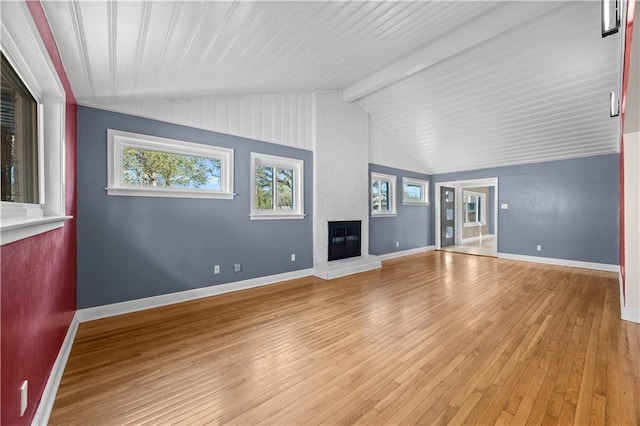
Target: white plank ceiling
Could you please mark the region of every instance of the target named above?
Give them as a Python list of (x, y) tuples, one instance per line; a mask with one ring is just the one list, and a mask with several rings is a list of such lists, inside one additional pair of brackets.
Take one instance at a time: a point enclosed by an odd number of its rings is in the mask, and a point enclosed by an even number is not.
[[(223, 96), (298, 93), (347, 89), (432, 44), (446, 45), (453, 31), (499, 14), (506, 5), (502, 2), (296, 2), (65, 1), (43, 1), (44, 7), (79, 104), (116, 104)], [(608, 118), (608, 92), (619, 89), (619, 36), (600, 38), (599, 1), (567, 3), (545, 14), (442, 60), (358, 99), (391, 144), (397, 144), (417, 161), (423, 171), (438, 173), (614, 152), (618, 150), (619, 120)]]

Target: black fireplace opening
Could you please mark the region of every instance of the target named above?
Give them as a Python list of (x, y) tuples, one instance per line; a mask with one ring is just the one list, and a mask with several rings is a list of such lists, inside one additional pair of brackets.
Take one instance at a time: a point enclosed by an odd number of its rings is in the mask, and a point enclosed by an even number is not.
[(328, 261), (361, 256), (361, 221), (333, 221), (328, 223), (329, 234), (328, 241)]

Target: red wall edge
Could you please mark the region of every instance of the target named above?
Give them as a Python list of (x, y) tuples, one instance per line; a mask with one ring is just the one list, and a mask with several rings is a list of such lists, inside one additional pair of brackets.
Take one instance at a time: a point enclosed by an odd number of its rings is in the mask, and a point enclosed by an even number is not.
[(623, 60), (622, 90), (621, 113), (621, 125), (622, 133), (620, 145), (620, 271), (622, 279), (622, 294), (626, 299), (625, 250), (625, 216), (624, 209), (625, 205), (624, 190), (624, 124), (626, 108), (626, 103), (629, 80), (629, 76), (632, 47), (635, 5), (635, 0), (628, 0), (627, 5), (626, 30), (625, 37), (625, 48)]
[[(2, 246), (1, 251), (0, 325), (1, 329), (1, 354), (0, 425), (29, 425), (33, 420), (44, 389), (76, 309), (76, 220), (66, 221), (62, 228)], [(73, 93), (44, 11), (39, 1), (28, 1), (27, 5), (66, 92), (65, 158), (66, 194), (66, 214), (76, 216), (76, 126), (77, 109)], [(19, 388), (24, 379), (29, 381), (27, 410), (23, 418), (19, 416)]]

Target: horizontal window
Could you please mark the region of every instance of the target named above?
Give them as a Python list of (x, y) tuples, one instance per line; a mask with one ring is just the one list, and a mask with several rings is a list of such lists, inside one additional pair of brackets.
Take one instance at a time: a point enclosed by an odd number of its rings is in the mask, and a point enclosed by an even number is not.
[(303, 197), (304, 190), (303, 175), (303, 160), (280, 157), (256, 153), (251, 153), (252, 169), (252, 180), (251, 219), (271, 219), (304, 218)]
[(233, 150), (224, 148), (125, 132), (109, 129), (108, 136), (109, 165), (108, 170), (108, 195), (207, 198), (233, 198)]
[(416, 204), (427, 205), (429, 202), (428, 188), (429, 182), (427, 181), (416, 179), (403, 177), (403, 204)]

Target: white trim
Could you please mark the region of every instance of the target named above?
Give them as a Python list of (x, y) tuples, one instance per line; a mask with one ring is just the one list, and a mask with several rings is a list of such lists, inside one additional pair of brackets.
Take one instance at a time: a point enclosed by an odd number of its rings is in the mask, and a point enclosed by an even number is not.
[[(429, 206), (429, 181), (407, 177), (402, 177), (402, 205), (418, 205)], [(421, 187), (421, 198), (419, 201), (405, 200), (405, 185), (417, 186)]]
[[(250, 158), (251, 164), (250, 201), (250, 220), (267, 220), (290, 219), (304, 219), (305, 215), (304, 210), (304, 160), (300, 159), (286, 157), (282, 157), (259, 153), (251, 152)], [(294, 210), (277, 210), (275, 204), (276, 190), (275, 183), (273, 189), (273, 194), (274, 198), (273, 203), (274, 208), (267, 210), (257, 209), (255, 197), (256, 189), (256, 176), (255, 172), (258, 165), (272, 167), (276, 173), (275, 169), (292, 169), (294, 174), (293, 179), (293, 189), (292, 193)]]
[(65, 220), (69, 220), (73, 218), (73, 216), (50, 216), (35, 219), (4, 221), (0, 227), (1, 231), (0, 235), (1, 245), (8, 244), (23, 239), (63, 227)]
[(380, 257), (373, 255), (366, 255), (362, 256), (326, 262), (314, 266), (313, 275), (325, 280), (329, 280), (354, 274), (367, 271), (382, 268), (382, 263)]
[(627, 307), (623, 307), (621, 311), (621, 319), (627, 321), (633, 322), (636, 323), (640, 323), (640, 309), (636, 309)]
[[(107, 129), (107, 194), (119, 196), (141, 196), (187, 198), (201, 198), (234, 199), (234, 149), (203, 144), (134, 133), (111, 129)], [(201, 157), (220, 160), (220, 190), (143, 186), (130, 186), (122, 183), (122, 162), (123, 156), (122, 152), (124, 148), (135, 148), (181, 155)]]
[(598, 270), (619, 273), (620, 269), (619, 265), (570, 260), (554, 258), (539, 257), (537, 256), (520, 255), (505, 253), (497, 253), (497, 257), (502, 259), (522, 261), (547, 264), (580, 268)]
[[(0, 43), (2, 51), (25, 84), (38, 102), (38, 137), (39, 199), (40, 207), (31, 213), (36, 213), (46, 221), (24, 219), (32, 219), (26, 209), (14, 209), (12, 219), (2, 222), (0, 233), (2, 237), (2, 245), (42, 233), (63, 225), (55, 226), (51, 224), (65, 215), (65, 130), (66, 94), (56, 70), (44, 44), (26, 2), (8, 2), (2, 6), (2, 20), (0, 24)], [(10, 235), (3, 235), (9, 230)], [(19, 218), (16, 214), (24, 215)]]
[[(370, 212), (372, 217), (392, 217), (397, 215), (397, 176), (374, 172), (370, 172), (369, 192)], [(388, 193), (389, 210), (384, 211), (380, 210), (374, 210), (373, 197), (373, 185), (374, 181), (382, 182), (386, 180), (389, 184), (389, 195)]]
[(436, 250), (434, 245), (429, 246), (421, 247), (417, 248), (394, 252), (383, 254), (378, 256), (382, 261), (416, 254)]
[(31, 424), (34, 426), (44, 425), (48, 424), (49, 419), (55, 400), (57, 393), (74, 341), (78, 326), (77, 312), (72, 319), (63, 342), (61, 346), (57, 357), (51, 371), (42, 395), (37, 409)]
[(119, 315), (150, 309), (182, 302), (228, 293), (267, 285), (279, 282), (308, 276), (312, 275), (312, 268), (240, 281), (177, 292), (117, 303), (88, 308), (80, 309), (75, 313), (79, 322), (84, 322)]

